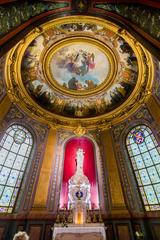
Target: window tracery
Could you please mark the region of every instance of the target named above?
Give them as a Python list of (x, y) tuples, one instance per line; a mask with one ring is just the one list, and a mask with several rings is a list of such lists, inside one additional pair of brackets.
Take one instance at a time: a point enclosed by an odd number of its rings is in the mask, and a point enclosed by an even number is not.
[(24, 127), (20, 125), (14, 124), (7, 129), (0, 143), (0, 212), (6, 212), (11, 213), (13, 210), (23, 178), (27, 164), (31, 154), (33, 143), (33, 139), (31, 133)]
[(145, 209), (147, 211), (151, 211), (160, 210), (160, 148), (150, 128), (144, 125), (140, 125), (133, 128), (129, 133), (126, 139), (126, 144), (134, 172), (139, 188)]

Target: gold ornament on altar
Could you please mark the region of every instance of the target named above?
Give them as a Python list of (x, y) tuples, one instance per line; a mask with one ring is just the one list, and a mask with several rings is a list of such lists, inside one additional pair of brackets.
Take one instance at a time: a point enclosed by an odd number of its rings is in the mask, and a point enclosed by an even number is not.
[(88, 209), (87, 214), (86, 223), (91, 223), (92, 221), (89, 211)]
[(80, 125), (74, 130), (75, 135), (79, 137), (83, 136), (84, 134), (85, 136), (86, 130), (86, 129)]
[(60, 222), (60, 215), (58, 214), (56, 218), (56, 223), (59, 224)]
[(68, 223), (73, 223), (73, 213), (71, 212), (68, 216)]
[(93, 218), (93, 223), (97, 223), (97, 218), (96, 213), (94, 213)]

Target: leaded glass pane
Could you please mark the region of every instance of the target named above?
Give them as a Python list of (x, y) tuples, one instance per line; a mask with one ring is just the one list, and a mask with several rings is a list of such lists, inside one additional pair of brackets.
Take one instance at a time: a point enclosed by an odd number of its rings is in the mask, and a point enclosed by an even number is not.
[(1, 141), (0, 146), (0, 202), (0, 212), (6, 212), (11, 213), (13, 210), (19, 189), (24, 173), (25, 169), (31, 153), (33, 141), (30, 132), (22, 126), (18, 125), (12, 125), (12, 126), (8, 128)]
[(140, 153), (143, 153), (147, 151), (147, 148), (145, 142), (142, 143), (138, 145), (140, 150)]
[(160, 163), (160, 156), (157, 150), (158, 149), (152, 149), (150, 152), (152, 158), (155, 164)]
[(159, 175), (158, 175), (156, 170), (154, 166), (147, 169), (148, 172), (152, 183), (158, 183), (160, 179), (159, 180)]
[(5, 185), (6, 183), (11, 170), (10, 169), (6, 167), (2, 167), (0, 174), (0, 184), (1, 184)]
[(14, 163), (13, 168), (19, 170), (21, 169), (23, 163), (24, 157), (23, 156), (19, 156), (18, 154), (16, 161)]
[(134, 157), (134, 158), (136, 162), (137, 168), (140, 169), (145, 167), (143, 160), (141, 155), (138, 155)]
[(145, 192), (144, 191), (143, 187), (140, 187), (140, 191), (143, 199), (144, 204), (148, 204), (148, 203)]
[(147, 146), (148, 150), (151, 149), (152, 149), (156, 146), (155, 145), (151, 137), (152, 136), (149, 136), (145, 138), (145, 142)]
[(144, 188), (147, 198), (149, 204), (158, 204), (157, 198), (154, 191), (153, 187), (151, 185), (149, 186), (144, 186)]
[(135, 174), (136, 179), (142, 196), (143, 202), (145, 206), (146, 211), (151, 211), (160, 210), (160, 147), (158, 147), (158, 144), (150, 129), (147, 126), (143, 125), (139, 125), (141, 126), (137, 126), (131, 130), (127, 137), (126, 142), (127, 148)]
[(14, 163), (16, 158), (16, 154), (11, 152), (9, 152), (9, 153), (4, 164), (4, 166), (9, 167), (9, 168), (13, 166), (13, 162)]
[(138, 144), (133, 143), (132, 147), (131, 150), (132, 148), (132, 153), (133, 155), (137, 155), (140, 154), (140, 151), (137, 145)]
[(2, 164), (3, 165), (8, 154), (8, 151), (7, 150), (2, 148), (0, 152), (0, 164)]
[(159, 202), (160, 204), (160, 182), (159, 184), (155, 184), (154, 187), (155, 192), (157, 196)]
[(10, 201), (12, 197), (12, 195), (14, 188), (10, 187), (8, 187), (6, 186), (1, 197), (0, 202), (0, 206), (5, 206), (5, 207), (9, 206)]
[(143, 185), (147, 185), (151, 183), (150, 179), (148, 175), (148, 172), (144, 169), (142, 170), (140, 170), (139, 173), (141, 178), (142, 184)]
[(13, 142), (13, 138), (9, 136), (6, 138), (6, 140), (3, 145), (4, 148), (8, 150), (10, 150), (11, 146)]
[(14, 141), (10, 150), (15, 153), (17, 153), (19, 151), (20, 145), (15, 142)]
[(26, 137), (26, 133), (22, 130), (19, 129), (15, 131), (14, 136), (14, 140), (17, 144), (21, 144), (25, 141)]
[(156, 164), (156, 168), (158, 172), (158, 173), (160, 177), (160, 164), (158, 164), (157, 166)]
[(7, 183), (7, 185), (12, 186), (14, 187), (16, 184), (17, 179), (19, 174), (19, 171), (15, 170), (12, 169), (9, 176)]
[(4, 187), (5, 186), (0, 185), (0, 196), (2, 194)]
[(27, 155), (26, 154), (26, 150), (27, 152), (28, 145), (24, 144), (22, 144), (19, 150), (19, 154), (23, 156)]
[(146, 152), (142, 154), (143, 159), (146, 167), (152, 166), (153, 164), (152, 158), (151, 157), (149, 153), (150, 152)]

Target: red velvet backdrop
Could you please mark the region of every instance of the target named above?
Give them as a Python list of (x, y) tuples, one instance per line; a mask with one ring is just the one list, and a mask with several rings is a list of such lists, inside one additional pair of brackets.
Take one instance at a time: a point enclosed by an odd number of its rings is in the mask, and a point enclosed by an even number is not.
[(94, 146), (91, 141), (87, 138), (83, 137), (79, 138), (73, 138), (69, 140), (66, 144), (65, 152), (64, 157), (64, 164), (63, 179), (61, 188), (60, 201), (60, 208), (64, 208), (67, 204), (68, 200), (68, 180), (75, 174), (76, 168), (76, 162), (75, 160), (76, 156), (76, 152), (78, 148), (82, 148), (85, 152), (84, 156), (84, 160), (83, 169), (84, 173), (88, 178), (91, 185), (91, 202), (92, 208), (99, 208), (98, 185), (97, 187), (96, 174), (95, 160), (94, 151)]

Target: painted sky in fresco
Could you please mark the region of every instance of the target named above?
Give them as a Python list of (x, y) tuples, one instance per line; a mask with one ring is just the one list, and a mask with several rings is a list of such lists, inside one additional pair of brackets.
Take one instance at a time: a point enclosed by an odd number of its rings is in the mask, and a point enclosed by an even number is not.
[(52, 77), (61, 85), (69, 89), (74, 90), (84, 90), (93, 88), (99, 85), (107, 78), (109, 71), (109, 61), (107, 57), (102, 50), (99, 49), (94, 45), (87, 43), (81, 43), (71, 44), (62, 48), (55, 53), (51, 59), (50, 64), (50, 69)]

